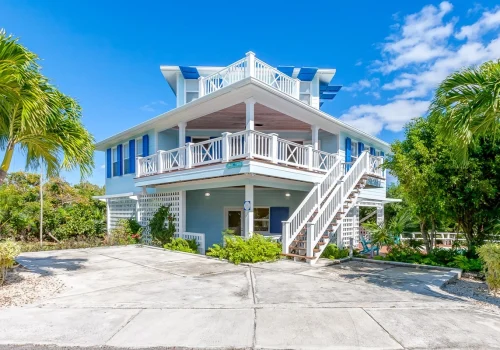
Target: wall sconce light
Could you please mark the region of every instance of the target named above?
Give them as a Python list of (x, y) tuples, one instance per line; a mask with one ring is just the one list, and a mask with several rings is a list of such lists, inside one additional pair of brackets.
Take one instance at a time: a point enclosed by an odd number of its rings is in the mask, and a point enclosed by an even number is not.
[(285, 195), (286, 197), (290, 197), (292, 195), (290, 193), (286, 193)]
[(208, 193), (207, 191), (205, 194), (206, 197), (209, 197), (210, 195), (209, 191)]

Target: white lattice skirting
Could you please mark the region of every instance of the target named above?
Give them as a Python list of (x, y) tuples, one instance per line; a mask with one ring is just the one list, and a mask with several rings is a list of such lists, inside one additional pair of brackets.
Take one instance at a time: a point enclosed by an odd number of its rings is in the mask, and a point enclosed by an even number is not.
[(112, 229), (116, 228), (118, 221), (122, 219), (127, 219), (136, 217), (136, 201), (131, 199), (127, 197), (108, 199), (108, 206), (109, 214), (108, 212), (109, 222), (109, 227), (112, 231)]

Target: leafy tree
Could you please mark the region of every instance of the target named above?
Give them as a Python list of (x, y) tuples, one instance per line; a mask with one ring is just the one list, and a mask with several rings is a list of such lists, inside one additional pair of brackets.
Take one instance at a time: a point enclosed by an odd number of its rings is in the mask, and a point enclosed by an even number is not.
[(150, 221), (148, 226), (152, 237), (155, 243), (159, 244), (163, 246), (171, 241), (176, 230), (174, 222), (175, 218), (174, 214), (170, 212), (170, 206), (161, 206), (153, 216)]
[(4, 156), (0, 166), (0, 186), (4, 181), (16, 148), (22, 151), (26, 156), (26, 169), (34, 169), (44, 165), (49, 176), (55, 176), (60, 169), (71, 170), (79, 167), (83, 176), (91, 173), (93, 166), (94, 139), (81, 123), (81, 108), (75, 100), (57, 90), (40, 72), (40, 68), (37, 63), (38, 57), (23, 46), (11, 36), (7, 36), (4, 31), (0, 31), (0, 150), (4, 151)]
[(478, 67), (463, 69), (452, 74), (443, 81), (438, 88), (430, 108), (430, 115), (441, 120), (440, 134), (450, 143), (452, 143), (460, 159), (465, 159), (470, 146), (481, 136), (487, 136), (498, 131), (500, 124), (500, 60), (487, 62)]

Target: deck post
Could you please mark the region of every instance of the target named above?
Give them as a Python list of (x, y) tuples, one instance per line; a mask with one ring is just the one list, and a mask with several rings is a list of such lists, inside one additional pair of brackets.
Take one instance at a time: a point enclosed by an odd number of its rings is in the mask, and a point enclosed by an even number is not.
[(222, 162), (229, 162), (230, 152), (229, 134), (230, 136), (232, 134), (228, 132), (224, 132), (223, 134), (222, 132)]
[(270, 154), (272, 163), (277, 164), (278, 162), (278, 134), (274, 133), (272, 133), (268, 135), (272, 136), (271, 137)]
[(254, 53), (251, 51), (250, 51), (246, 53), (247, 62), (246, 73), (246, 77), (255, 77), (255, 53)]
[(199, 91), (199, 98), (204, 96), (205, 95), (204, 92), (204, 82), (203, 77), (200, 76), (198, 79)]
[(295, 82), (294, 92), (294, 96), (296, 99), (300, 99), (300, 80), (296, 79)]
[(312, 125), (311, 127), (312, 141), (312, 145), (314, 149), (315, 150), (319, 150), (319, 127), (315, 125)]
[(288, 242), (288, 238), (290, 235), (290, 223), (286, 221), (282, 221), (282, 251), (284, 254), (288, 254), (289, 252), (289, 247), (290, 243)]
[(307, 151), (306, 149), (307, 160), (308, 170), (311, 171), (313, 170), (313, 158), (314, 154), (313, 153), (313, 146), (311, 145), (306, 145)]
[(163, 161), (161, 153), (161, 150), (159, 150), (156, 152), (157, 156), (157, 173), (161, 173), (165, 170), (164, 167)]
[(186, 129), (187, 123), (185, 122), (181, 122), (178, 124), (179, 132), (179, 136), (178, 134), (179, 139), (178, 146), (179, 148), (184, 146), (185, 145), (186, 137)]
[(193, 160), (192, 157), (192, 147), (193, 143), (189, 142), (190, 143), (186, 143), (186, 164), (185, 168), (187, 169), (191, 169), (192, 167)]
[(312, 241), (313, 243), (313, 233), (315, 229), (315, 224), (309, 223), (307, 223), (307, 233), (306, 252), (306, 256), (309, 257), (313, 257), (314, 255)]
[(252, 236), (254, 229), (254, 185), (250, 184), (245, 184), (245, 205), (244, 209), (245, 217), (245, 238), (249, 238)]

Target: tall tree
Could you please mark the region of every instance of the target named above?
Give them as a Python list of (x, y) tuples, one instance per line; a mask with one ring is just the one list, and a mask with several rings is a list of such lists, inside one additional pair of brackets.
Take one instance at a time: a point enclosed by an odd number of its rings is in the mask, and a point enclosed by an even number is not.
[(37, 168), (42, 164), (46, 169), (49, 176), (56, 175), (61, 169), (72, 170), (79, 167), (82, 176), (90, 174), (93, 168), (94, 139), (81, 123), (81, 108), (75, 100), (63, 94), (53, 86), (49, 82), (40, 72), (40, 68), (37, 63), (38, 57), (20, 44), (17, 39), (6, 35), (4, 31), (0, 31), (0, 150), (4, 151), (4, 156), (0, 166), (0, 186), (4, 181), (16, 148), (26, 155), (26, 168), (31, 169)]
[(485, 136), (499, 129), (500, 123), (500, 60), (487, 62), (478, 67), (468, 68), (453, 73), (442, 82), (436, 91), (430, 110), (430, 115), (441, 120), (441, 128), (440, 133), (448, 142), (453, 144), (459, 159), (465, 160), (470, 146), (478, 137)]

